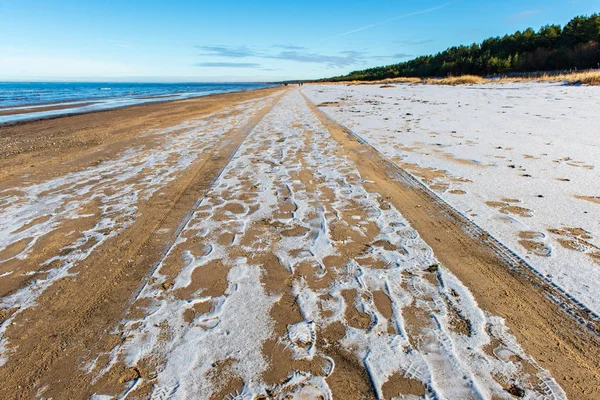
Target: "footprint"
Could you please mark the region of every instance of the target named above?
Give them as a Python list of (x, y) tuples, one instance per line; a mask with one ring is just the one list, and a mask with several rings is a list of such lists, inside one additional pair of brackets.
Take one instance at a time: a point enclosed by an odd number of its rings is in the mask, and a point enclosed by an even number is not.
[(173, 398), (179, 387), (179, 382), (175, 381), (165, 385), (156, 387), (151, 395), (151, 400), (169, 400)]
[(515, 205), (520, 200), (512, 199), (502, 199), (502, 201), (486, 201), (486, 205), (493, 208), (497, 208), (501, 213), (517, 215), (523, 217), (532, 217), (533, 211), (529, 209)]
[(534, 240), (544, 239), (546, 236), (545, 234), (541, 232), (529, 231), (523, 231), (519, 232), (519, 237), (523, 239)]
[(593, 261), (600, 264), (600, 248), (589, 241), (593, 239), (591, 233), (581, 228), (567, 227), (562, 227), (560, 230), (555, 228), (547, 230), (551, 233), (558, 236), (557, 240), (560, 245), (565, 248), (571, 250), (587, 254)]
[(241, 391), (236, 391), (230, 394), (225, 397), (225, 400), (250, 400), (254, 398), (251, 394), (247, 393), (243, 390)]
[(496, 346), (492, 351), (495, 357), (505, 362), (511, 362), (517, 360), (518, 360), (518, 355), (508, 348), (504, 346)]
[(519, 242), (528, 252), (541, 257), (547, 257), (551, 256), (552, 248), (542, 241), (547, 237), (544, 233), (532, 231), (523, 231), (519, 232), (519, 238), (521, 238)]
[(304, 321), (288, 326), (287, 336), (283, 341), (293, 354), (294, 359), (310, 358), (314, 353), (314, 348), (316, 341), (316, 335), (315, 324), (311, 321)]

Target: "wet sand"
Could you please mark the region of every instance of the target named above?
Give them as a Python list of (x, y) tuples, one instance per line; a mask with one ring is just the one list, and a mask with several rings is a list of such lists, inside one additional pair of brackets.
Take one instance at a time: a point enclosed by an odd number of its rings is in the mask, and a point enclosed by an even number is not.
[(25, 114), (36, 112), (40, 112), (57, 110), (68, 109), (76, 107), (82, 107), (94, 104), (93, 102), (80, 102), (82, 103), (68, 104), (56, 104), (45, 106), (29, 106), (31, 107), (24, 106), (17, 109), (12, 109), (0, 108), (0, 116), (14, 115)]

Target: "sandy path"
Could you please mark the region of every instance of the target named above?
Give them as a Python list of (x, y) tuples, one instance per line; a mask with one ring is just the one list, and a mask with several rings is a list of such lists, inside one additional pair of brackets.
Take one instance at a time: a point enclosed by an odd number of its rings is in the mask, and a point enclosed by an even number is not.
[[(210, 113), (157, 132), (152, 130), (138, 135), (134, 152), (126, 140), (121, 152), (92, 166), (28, 186), (24, 185), (4, 191), (1, 208), (3, 236), (0, 287), (2, 291), (0, 323), (2, 372), (10, 374), (0, 387), (13, 394), (16, 386), (34, 389), (40, 373), (56, 362), (63, 363), (52, 371), (60, 373), (67, 373), (65, 365), (73, 364), (69, 357), (86, 348), (104, 327), (92, 325), (120, 317), (124, 304), (171, 240), (177, 227), (193, 205), (214, 180), (245, 136), (276, 99), (269, 93), (234, 104), (223, 102), (218, 113)], [(56, 351), (71, 353), (58, 356)], [(61, 314), (69, 317), (57, 319)]]
[[(7, 284), (3, 297), (3, 364), (0, 368), (0, 397), (104, 398), (211, 399), (282, 398), (363, 399), (392, 397), (442, 399), (509, 398), (550, 399), (597, 397), (599, 342), (544, 296), (541, 288), (506, 267), (426, 196), (416, 197), (386, 168), (386, 160), (321, 115), (296, 89), (281, 97), (270, 95), (232, 104), (217, 114), (184, 120), (152, 132), (146, 147), (124, 152), (96, 166), (18, 187), (1, 206), (11, 226), (13, 251), (5, 269), (15, 271), (0, 277), (0, 285)], [(21, 278), (47, 258), (45, 237), (61, 229), (43, 228), (53, 223), (66, 227), (59, 237), (70, 244), (54, 246), (60, 264), (36, 279)], [(32, 247), (14, 247), (22, 233), (29, 242), (42, 232)], [(98, 236), (108, 219), (114, 235)], [(95, 232), (93, 244), (85, 247), (86, 232)], [(22, 215), (34, 216), (35, 224), (24, 222)], [(49, 217), (34, 212), (53, 209)]]
[(598, 171), (600, 157), (599, 126), (600, 89), (592, 86), (574, 86), (533, 82), (514, 84), (494, 84), (467, 86), (402, 85), (383, 87), (376, 85), (347, 85), (307, 86), (302, 91), (317, 104), (325, 103), (321, 109), (352, 130), (405, 170), (409, 171), (460, 212), (490, 233), (525, 260), (548, 281), (560, 287), (600, 316), (600, 181)]
[(367, 191), (355, 167), (295, 90), (284, 97), (252, 132), (196, 211), (135, 301), (130, 315), (118, 329), (123, 343), (91, 360), (86, 369), (93, 378), (93, 392), (113, 394), (115, 378), (126, 385), (121, 395), (140, 397), (151, 393), (154, 398), (210, 398), (267, 396), (277, 398), (389, 398), (400, 395), (440, 398), (510, 398), (508, 391), (524, 390), (527, 396), (564, 396), (558, 384), (521, 349), (500, 320), (480, 310), (469, 292), (448, 270), (438, 264), (431, 251), (400, 213), (379, 194)]
[(486, 310), (503, 318), (522, 346), (557, 377), (571, 398), (597, 398), (600, 377), (600, 356), (599, 323), (590, 312), (537, 274), (513, 253), (491, 236), (448, 205), (407, 171), (400, 168), (355, 134), (334, 122), (316, 108), (312, 106), (333, 136), (347, 151), (348, 156), (355, 162), (362, 176), (371, 182), (364, 185), (381, 194), (398, 208), (434, 251), (438, 259), (455, 274), (468, 287), (478, 303)]

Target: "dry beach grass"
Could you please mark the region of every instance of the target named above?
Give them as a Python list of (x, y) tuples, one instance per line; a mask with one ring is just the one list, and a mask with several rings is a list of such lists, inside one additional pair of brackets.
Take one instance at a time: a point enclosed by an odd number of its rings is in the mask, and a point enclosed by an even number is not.
[(540, 76), (530, 77), (513, 77), (487, 78), (475, 75), (463, 75), (454, 77), (438, 78), (401, 77), (370, 81), (360, 81), (338, 82), (333, 84), (340, 84), (359, 85), (363, 84), (382, 85), (386, 85), (402, 83), (416, 84), (451, 85), (467, 85), (491, 83), (520, 82), (564, 82), (573, 85), (577, 84), (588, 85), (600, 85), (600, 71), (597, 70), (593, 71), (589, 71), (558, 74), (545, 74)]

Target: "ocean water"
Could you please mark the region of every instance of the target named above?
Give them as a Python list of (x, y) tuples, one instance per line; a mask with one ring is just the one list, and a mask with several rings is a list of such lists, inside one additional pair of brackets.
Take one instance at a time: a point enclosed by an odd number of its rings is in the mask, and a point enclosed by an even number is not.
[(0, 107), (15, 107), (27, 105), (32, 105), (89, 100), (103, 100), (129, 98), (139, 98), (163, 96), (173, 96), (188, 97), (204, 95), (212, 93), (220, 93), (253, 89), (267, 86), (266, 84), (246, 83), (111, 83), (59, 82), (0, 82)]
[[(183, 99), (207, 95), (250, 90), (273, 86), (265, 83), (168, 83), (80, 82), (0, 82), (0, 112), (7, 115), (0, 115), (0, 123), (5, 123), (84, 112), (101, 110), (151, 102)], [(58, 105), (61, 109), (47, 110), (41, 109)]]

